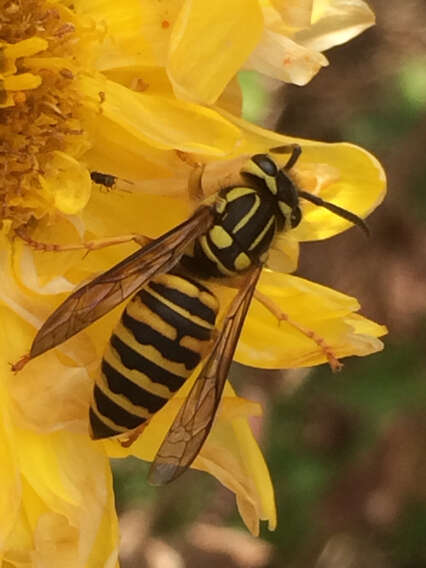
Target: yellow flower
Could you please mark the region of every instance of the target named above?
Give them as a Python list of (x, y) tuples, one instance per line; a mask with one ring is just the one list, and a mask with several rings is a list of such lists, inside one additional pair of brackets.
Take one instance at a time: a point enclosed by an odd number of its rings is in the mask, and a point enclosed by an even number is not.
[[(1, 519), (0, 528), (2, 561), (8, 566), (60, 566), (69, 567), (84, 566), (96, 568), (100, 566), (115, 566), (117, 555), (117, 531), (109, 465), (105, 455), (90, 442), (85, 431), (72, 426), (72, 406), (78, 405), (78, 394), (71, 400), (56, 399), (57, 405), (68, 406), (69, 428), (60, 428), (55, 422), (56, 409), (51, 405), (58, 393), (42, 391), (43, 385), (27, 384), (24, 376), (12, 376), (7, 360), (19, 356), (32, 336), (32, 327), (24, 323), (17, 313), (3, 305), (0, 309), (1, 321), (0, 336), (2, 348), (0, 398), (2, 420), (0, 429), (2, 497), (0, 504)], [(37, 422), (32, 402), (36, 401), (47, 420)], [(54, 373), (57, 369), (44, 366), (44, 371)], [(54, 391), (56, 386), (50, 381), (49, 390)], [(70, 368), (67, 381), (73, 378)]]
[[(257, 534), (259, 519), (267, 519), (272, 529), (276, 523), (272, 486), (263, 459), (247, 425), (246, 417), (260, 413), (258, 406), (238, 398), (228, 388), (219, 418), (194, 467), (208, 471), (236, 493), (240, 511), (247, 525), (253, 533)], [(273, 300), (296, 321), (322, 335), (339, 358), (349, 355), (366, 355), (382, 348), (382, 343), (376, 338), (386, 332), (384, 328), (356, 314), (359, 307), (356, 300), (291, 275), (264, 271), (258, 289)], [(383, 172), (375, 159), (359, 148), (345, 144), (329, 145), (298, 140), (303, 144), (304, 151), (298, 174), (310, 188), (363, 216), (382, 200), (384, 189)], [(99, 250), (84, 258), (80, 252), (58, 253), (34, 253), (21, 243), (17, 243), (14, 267), (16, 280), (25, 286), (25, 297), (14, 301), (14, 305), (29, 306), (29, 316), (39, 326), (63, 296), (55, 297), (52, 293), (69, 292), (74, 283), (89, 278), (109, 267), (134, 249), (132, 245)], [(74, 409), (80, 422), (86, 425), (88, 392), (91, 383), (88, 374), (93, 374), (118, 315), (117, 310), (56, 349), (33, 361), (20, 375), (26, 386), (21, 394), (24, 398), (31, 385), (43, 392), (50, 383), (52, 374), (61, 377), (61, 386), (51, 407), (60, 408), (59, 401), (72, 401), (75, 397), (76, 382), (85, 386), (80, 405)], [(188, 206), (183, 199), (160, 197), (116, 191), (106, 192), (98, 190), (92, 193), (91, 199), (79, 217), (88, 238), (139, 231), (142, 211), (156, 212), (142, 219), (149, 235), (161, 234), (188, 215)], [(279, 326), (275, 318), (255, 300), (251, 307), (236, 354), (236, 361), (267, 368), (286, 368), (315, 365), (327, 361), (324, 352), (313, 342), (283, 321)], [(151, 461), (158, 447), (190, 385), (189, 382), (151, 421), (138, 441), (127, 451), (112, 440), (104, 443), (108, 455), (116, 457), (133, 454)], [(348, 222), (324, 210), (311, 207), (307, 204), (302, 224), (285, 238), (282, 244), (290, 254), (287, 269), (297, 264), (298, 238), (304, 240), (324, 238), (347, 228)], [(252, 152), (293, 140), (238, 122), (244, 130), (246, 149)], [(32, 236), (42, 241), (63, 236), (62, 242), (75, 242), (79, 235), (69, 220), (56, 221), (54, 234), (41, 223)], [(230, 300), (233, 291), (216, 285), (212, 287), (224, 305)], [(46, 422), (43, 403), (39, 409), (40, 399), (35, 397), (33, 411), (42, 423)], [(66, 427), (66, 418), (56, 414), (51, 420)]]
[[(1, 399), (3, 423), (0, 429), (4, 491), (0, 529), (4, 559), (16, 567), (36, 558), (40, 565), (110, 567), (116, 563), (116, 522), (106, 456), (134, 454), (151, 461), (195, 375), (152, 420), (138, 441), (127, 451), (113, 441), (92, 443), (87, 436), (87, 414), (93, 380), (104, 348), (121, 308), (115, 310), (80, 334), (35, 360), (14, 378), (7, 365), (28, 350), (36, 329), (76, 285), (113, 265), (135, 249), (133, 244), (106, 248), (85, 256), (79, 251), (37, 253), (12, 236), (26, 230), (33, 239), (55, 245), (139, 232), (155, 238), (186, 218), (193, 209), (186, 187), (191, 168), (177, 155), (176, 149), (208, 164), (202, 181), (215, 178), (215, 185), (206, 182), (206, 193), (218, 190), (217, 166), (235, 158), (294, 141), (301, 143), (304, 151), (295, 173), (301, 186), (364, 217), (383, 199), (384, 177), (379, 163), (365, 151), (347, 144), (328, 144), (286, 138), (251, 126), (237, 118), (239, 97), (232, 79), (243, 64), (288, 81), (306, 82), (324, 61), (318, 51), (350, 38), (373, 21), (364, 2), (352, 2), (349, 8), (340, 8), (338, 2), (317, 3), (238, 1), (207, 4), (195, 1), (145, 2), (138, 0), (76, 0), (71, 3), (54, 0), (33, 0), (7, 7), (0, 32), (0, 131), (2, 168), (0, 265), (3, 278), (0, 298), (3, 349)], [(210, 472), (235, 493), (242, 517), (253, 534), (258, 532), (259, 519), (267, 520), (272, 530), (276, 523), (273, 489), (264, 461), (246, 419), (261, 412), (258, 405), (236, 397), (227, 384), (219, 418), (193, 466)], [(385, 329), (357, 315), (357, 301), (292, 276), (265, 271), (258, 287), (296, 320), (320, 333), (338, 356), (365, 355), (382, 348), (377, 338)], [(236, 355), (236, 360), (266, 368), (296, 367), (322, 363), (326, 358), (323, 351), (287, 323), (279, 324), (264, 308), (253, 301)], [(298, 241), (326, 238), (349, 227), (348, 221), (306, 204), (302, 225), (279, 241), (281, 252), (271, 253), (271, 266), (290, 272), (297, 265)], [(119, 176), (111, 192), (91, 181), (92, 170)], [(230, 300), (230, 290), (216, 286), (214, 290), (224, 305)], [(282, 58), (290, 51), (292, 60), (276, 63), (272, 56), (272, 43)], [(218, 102), (214, 109), (190, 101)], [(267, 345), (259, 341), (259, 331), (271, 338)], [(237, 49), (228, 47), (237, 38)], [(316, 306), (307, 315), (305, 306)]]
[(349, 40), (374, 24), (374, 15), (365, 2), (361, 0), (346, 2), (339, 0), (218, 0), (207, 7), (202, 1), (188, 0), (177, 4), (182, 7), (171, 15), (172, 30), (170, 40), (164, 50), (167, 55), (166, 69), (176, 95), (207, 103), (214, 103), (235, 75), (241, 68), (252, 69), (285, 82), (304, 85), (328, 62), (322, 51)]

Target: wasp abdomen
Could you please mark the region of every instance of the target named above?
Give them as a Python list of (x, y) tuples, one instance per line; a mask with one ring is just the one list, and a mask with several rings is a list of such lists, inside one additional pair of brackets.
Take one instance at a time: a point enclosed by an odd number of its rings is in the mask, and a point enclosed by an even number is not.
[(209, 346), (214, 328), (218, 309), (218, 302), (215, 296), (199, 283), (176, 275), (163, 274), (153, 278), (148, 285), (138, 292), (127, 305), (118, 324), (114, 330), (101, 363), (101, 371), (95, 385), (90, 411), (91, 436), (96, 439), (113, 436), (133, 429), (144, 423), (167, 402), (185, 381), (202, 358)]

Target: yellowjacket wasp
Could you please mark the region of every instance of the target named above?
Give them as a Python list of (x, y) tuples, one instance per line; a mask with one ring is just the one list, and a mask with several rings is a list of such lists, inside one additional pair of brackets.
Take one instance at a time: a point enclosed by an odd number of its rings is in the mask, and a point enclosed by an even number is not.
[[(296, 227), (302, 218), (299, 200), (303, 198), (330, 210), (367, 230), (363, 220), (352, 213), (298, 188), (293, 181), (290, 172), (302, 151), (298, 144), (274, 150), (292, 153), (284, 167), (280, 169), (271, 154), (257, 154), (248, 159), (240, 172), (243, 183), (225, 187), (209, 200), (199, 206), (190, 218), (160, 237), (145, 244), (142, 248), (74, 292), (51, 314), (36, 335), (30, 350), (13, 368), (19, 371), (27, 361), (55, 347), (85, 328), (131, 296), (111, 337), (102, 360), (100, 373), (95, 382), (90, 409), (91, 436), (96, 439), (128, 434), (131, 442), (152, 416), (173, 396), (200, 362), (202, 368), (163, 442), (151, 467), (149, 478), (153, 484), (165, 484), (177, 478), (193, 461), (198, 454), (212, 426), (244, 321), (269, 250), (278, 234)], [(208, 278), (231, 279), (240, 275), (240, 286), (224, 317), (221, 329), (216, 332), (215, 325), (219, 307), (217, 298), (208, 288)], [(95, 181), (109, 183), (114, 177), (96, 172)]]

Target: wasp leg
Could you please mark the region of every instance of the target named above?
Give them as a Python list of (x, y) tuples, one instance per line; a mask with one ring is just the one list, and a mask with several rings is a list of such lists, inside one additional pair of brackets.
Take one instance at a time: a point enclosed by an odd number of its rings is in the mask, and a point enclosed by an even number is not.
[(191, 154), (177, 150), (176, 149), (176, 153), (180, 160), (191, 167), (191, 171), (189, 175), (188, 184), (188, 191), (189, 197), (191, 201), (199, 202), (203, 200), (205, 196), (202, 186), (202, 179), (205, 167), (205, 165), (197, 161), (192, 158)]
[(182, 150), (175, 150), (177, 157), (183, 162), (189, 166), (194, 169), (201, 166), (202, 164), (194, 159), (190, 153), (181, 151)]
[(27, 354), (23, 355), (19, 360), (14, 363), (9, 363), (12, 371), (14, 373), (16, 373), (23, 369), (30, 359), (30, 356), (28, 352)]
[(303, 326), (290, 318), (288, 314), (282, 311), (278, 305), (266, 296), (256, 290), (254, 296), (255, 298), (277, 318), (278, 322), (285, 321), (304, 335), (316, 343), (326, 357), (333, 372), (339, 371), (343, 366), (334, 353), (330, 345), (328, 345), (324, 339), (312, 330)]
[(270, 149), (270, 152), (283, 154), (290, 153), (290, 157), (286, 164), (284, 165), (283, 169), (287, 171), (291, 169), (295, 164), (300, 156), (302, 151), (301, 145), (295, 143), (295, 144), (284, 145)]
[(136, 441), (143, 431), (147, 424), (146, 422), (145, 422), (138, 427), (127, 434), (125, 439), (119, 439), (119, 442), (122, 447), (127, 448), (129, 447)]
[(16, 233), (27, 245), (36, 250), (46, 252), (62, 252), (86, 249), (87, 253), (91, 252), (91, 251), (118, 244), (122, 244), (128, 242), (133, 241), (143, 247), (153, 240), (143, 235), (135, 234), (121, 235), (113, 237), (84, 241), (80, 243), (68, 244), (45, 243), (33, 239), (22, 230), (16, 230)]

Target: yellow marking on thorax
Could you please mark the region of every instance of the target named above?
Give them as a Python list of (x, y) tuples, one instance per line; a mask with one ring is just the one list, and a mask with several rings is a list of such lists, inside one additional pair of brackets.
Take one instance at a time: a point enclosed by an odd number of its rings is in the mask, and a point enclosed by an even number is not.
[(277, 195), (277, 189), (276, 178), (273, 176), (271, 176), (264, 174), (263, 178), (268, 188), (271, 192), (273, 195)]
[(261, 201), (260, 196), (256, 193), (254, 193), (255, 199), (255, 201), (253, 205), (246, 215), (237, 223), (233, 229), (233, 234), (236, 234), (238, 230), (245, 226), (255, 214), (259, 207), (261, 203)]
[(270, 228), (275, 222), (275, 217), (273, 215), (263, 229), (256, 238), (251, 244), (249, 248), (249, 251), (253, 250), (261, 241)]
[(267, 262), (269, 255), (269, 251), (266, 251), (259, 257), (259, 261), (263, 264)]
[[(174, 393), (165, 385), (152, 381), (148, 376), (143, 373), (143, 370), (129, 369), (124, 366), (119, 355), (115, 349), (109, 344), (104, 354), (104, 358), (107, 363), (123, 375), (130, 381), (144, 389), (150, 393), (168, 399), (172, 397)], [(107, 388), (107, 380), (101, 372), (102, 378), (102, 382)], [(185, 370), (187, 376), (190, 371)]]
[(215, 208), (218, 213), (223, 213), (225, 210), (227, 205), (227, 201), (225, 198), (218, 196), (215, 202)]
[(249, 257), (243, 252), (242, 252), (235, 258), (234, 265), (236, 270), (238, 271), (242, 271), (246, 269), (251, 265), (251, 261)]
[(281, 211), (285, 219), (285, 225), (284, 230), (287, 230), (291, 228), (291, 224), (290, 221), (292, 209), (284, 202), (279, 200), (278, 204)]
[(140, 344), (129, 330), (120, 324), (113, 332), (127, 345), (142, 356), (166, 370), (181, 377), (185, 377), (188, 376), (188, 370), (183, 363), (174, 362), (162, 356), (161, 352), (152, 345), (144, 345)]
[(226, 196), (225, 198), (227, 202), (231, 202), (239, 198), (256, 192), (255, 191), (254, 189), (250, 187), (235, 187), (228, 192), (227, 191)]
[(214, 244), (217, 248), (222, 249), (230, 247), (233, 243), (233, 239), (221, 225), (215, 225), (210, 229), (209, 234), (210, 238)]
[(204, 234), (199, 240), (201, 247), (204, 253), (208, 259), (215, 263), (222, 274), (229, 276), (233, 276), (235, 274), (229, 270), (225, 267), (211, 250), (207, 241), (207, 238)]
[(274, 196), (277, 194), (276, 177), (265, 173), (254, 161), (250, 160), (244, 167), (242, 170), (242, 174), (246, 172), (264, 180), (268, 188)]

